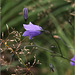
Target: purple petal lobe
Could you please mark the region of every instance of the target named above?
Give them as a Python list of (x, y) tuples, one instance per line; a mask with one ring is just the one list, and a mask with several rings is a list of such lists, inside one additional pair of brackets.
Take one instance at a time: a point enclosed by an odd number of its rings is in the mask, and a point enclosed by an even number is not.
[[(75, 65), (74, 61), (75, 63), (75, 56), (71, 59), (72, 61), (70, 61), (71, 66), (75, 66)], [(72, 62), (73, 60), (74, 62)]]
[(39, 31), (25, 31), (22, 36), (29, 36), (29, 40), (30, 39), (35, 36), (40, 35), (42, 33)]
[(23, 25), (26, 30), (35, 31), (39, 31), (43, 28), (42, 27), (35, 25), (30, 22), (28, 25), (24, 24)]
[(29, 36), (29, 41), (32, 37), (33, 36)]
[(75, 63), (71, 62), (70, 61), (71, 66), (75, 66)]
[(27, 19), (28, 15), (28, 11), (26, 7), (25, 9), (24, 7), (23, 12), (24, 19)]
[(31, 37), (32, 36), (33, 37), (38, 35), (42, 33), (39, 31), (29, 31)]
[(25, 31), (22, 36), (29, 36), (29, 34), (30, 36), (29, 31)]

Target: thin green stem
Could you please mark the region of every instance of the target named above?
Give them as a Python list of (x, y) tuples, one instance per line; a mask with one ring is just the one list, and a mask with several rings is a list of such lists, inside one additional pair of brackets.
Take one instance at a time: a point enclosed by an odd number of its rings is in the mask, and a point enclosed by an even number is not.
[(62, 57), (64, 55), (62, 54), (61, 49), (58, 43), (55, 38), (54, 38), (52, 33), (50, 31), (50, 33), (52, 37), (55, 41), (56, 42), (58, 47), (61, 54)]

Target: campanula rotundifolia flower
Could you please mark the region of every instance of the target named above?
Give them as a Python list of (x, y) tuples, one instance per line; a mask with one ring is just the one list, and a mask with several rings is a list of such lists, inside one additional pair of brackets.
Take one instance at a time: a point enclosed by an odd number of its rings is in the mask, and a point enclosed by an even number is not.
[(40, 31), (43, 30), (42, 27), (41, 27), (37, 25), (35, 25), (30, 22), (29, 22), (28, 26), (27, 24), (23, 24), (25, 30), (26, 30), (23, 34), (22, 36), (29, 36), (29, 40), (30, 39), (35, 36), (39, 35), (43, 32)]

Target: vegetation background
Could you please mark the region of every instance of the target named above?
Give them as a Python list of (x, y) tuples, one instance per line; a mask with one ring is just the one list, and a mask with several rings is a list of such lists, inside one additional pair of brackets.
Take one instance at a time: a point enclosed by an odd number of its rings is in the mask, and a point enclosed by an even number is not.
[[(65, 41), (66, 45), (70, 47), (71, 48), (66, 47), (61, 40), (57, 39), (56, 39), (58, 42), (62, 52), (63, 56), (64, 56), (69, 59), (71, 59), (74, 55), (74, 18), (75, 14), (74, 11), (74, 7), (75, 5), (73, 0), (1, 0), (1, 31), (2, 37), (1, 37), (9, 47), (13, 48), (15, 52), (15, 50), (17, 47), (19, 42), (23, 39), (24, 39), (21, 44), (21, 46), (18, 50), (18, 52), (20, 56), (23, 60), (25, 64), (29, 64), (26, 66), (30, 67), (35, 61), (35, 66), (34, 64), (32, 68), (31, 67), (31, 71), (35, 74), (33, 75), (74, 75), (74, 67), (70, 65), (70, 61), (67, 60), (57, 56), (51, 56), (52, 54), (45, 50), (46, 49), (51, 50), (56, 54), (56, 52), (59, 53), (61, 53), (60, 52), (56, 43), (53, 39), (50, 34), (44, 33), (43, 33), (40, 35), (33, 38), (33, 40), (29, 40), (28, 37), (22, 37), (23, 32), (25, 31), (23, 27), (23, 24), (29, 24), (29, 22), (32, 22), (33, 24), (41, 26), (44, 30), (47, 30), (53, 33), (53, 35), (57, 35), (61, 37), (61, 39)], [(15, 55), (14, 56), (14, 57), (10, 57), (12, 56), (12, 54), (10, 50), (2, 43), (1, 44), (1, 59), (0, 57), (1, 65), (1, 75), (31, 75), (27, 73), (26, 72), (25, 67), (21, 64)], [(23, 16), (23, 15), (23, 8), (27, 8), (28, 10), (28, 18), (26, 23)], [(41, 47), (37, 48), (39, 47), (25, 47), (25, 50), (22, 48), (26, 45), (31, 45), (34, 43), (39, 46)], [(48, 64), (51, 63), (54, 67), (54, 72), (52, 72)], [(12, 42), (8, 41), (9, 39), (12, 40), (17, 40), (17, 42)], [(13, 34), (11, 35), (9, 35), (9, 32), (13, 32)], [(11, 58), (13, 59), (10, 64), (10, 62)], [(50, 62), (49, 62), (49, 55), (50, 57)], [(57, 47), (52, 47), (52, 46), (56, 46)], [(72, 24), (72, 25), (70, 24), (71, 22)], [(15, 37), (12, 36), (16, 35), (15, 36)], [(13, 46), (14, 44), (15, 46), (15, 47)], [(19, 38), (20, 40), (17, 39)], [(24, 54), (21, 53), (23, 52)], [(46, 48), (44, 49), (42, 48)], [(12, 27), (14, 28), (11, 28)], [(16, 36), (17, 35), (19, 36)], [(28, 54), (29, 53), (31, 54)]]

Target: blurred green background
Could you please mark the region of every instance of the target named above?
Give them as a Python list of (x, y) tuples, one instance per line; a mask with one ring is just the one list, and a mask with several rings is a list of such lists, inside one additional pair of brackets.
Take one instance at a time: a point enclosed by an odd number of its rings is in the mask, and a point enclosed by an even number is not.
[[(7, 31), (6, 24), (10, 27), (9, 28), (13, 27), (16, 30), (23, 33), (25, 31), (23, 27), (23, 24), (29, 24), (29, 22), (32, 22), (33, 24), (41, 26), (44, 29), (50, 31), (54, 34), (55, 34), (61, 37), (70, 48), (71, 46), (71, 49), (66, 47), (62, 42), (62, 41), (57, 39), (58, 42), (61, 49), (63, 55), (68, 58), (71, 59), (73, 57), (74, 53), (74, 31), (72, 27), (74, 27), (74, 4), (73, 0), (1, 0), (1, 32), (4, 32), (4, 39), (3, 37), (4, 41), (6, 39), (8, 35)], [(70, 62), (65, 59), (64, 59), (60, 57), (52, 57), (51, 55), (50, 60), (50, 61), (54, 67), (55, 71), (56, 72), (51, 72), (50, 68), (49, 67), (49, 52), (46, 51), (40, 48), (38, 48), (38, 50), (33, 51), (33, 54), (37, 53), (36, 54), (36, 60), (38, 60), (39, 58), (40, 63), (43, 63), (40, 65), (41, 64), (34, 66), (34, 72), (36, 69), (36, 71), (35, 75), (74, 75), (74, 67), (70, 65)], [(50, 49), (55, 51), (53, 52), (57, 52), (60, 53), (58, 49), (59, 48), (54, 48), (54, 49), (50, 47), (53, 45), (57, 47), (57, 45), (53, 39), (52, 38), (50, 34), (42, 33), (41, 35), (34, 37), (33, 41), (35, 42), (35, 44), (36, 44), (44, 48)], [(27, 22), (24, 21), (23, 12), (22, 13), (23, 9), (23, 8), (27, 8), (28, 10), (28, 17)], [(4, 75), (3, 72), (7, 73), (6, 75), (12, 75), (11, 71), (6, 71), (6, 68), (3, 68), (2, 70), (2, 75)], [(28, 37), (25, 37), (26, 42), (23, 41), (23, 45), (24, 43), (27, 45), (28, 44), (32, 41), (28, 40)], [(69, 24), (69, 20), (71, 20), (72, 25)], [(32, 63), (33, 59), (33, 58), (31, 58), (30, 60)], [(32, 48), (27, 47), (31, 50)], [(21, 37), (22, 40), (24, 37)], [(12, 43), (11, 46), (12, 48)], [(24, 75), (23, 73), (22, 75)], [(10, 30), (11, 32), (11, 29)], [(18, 66), (18, 63), (17, 64)]]

